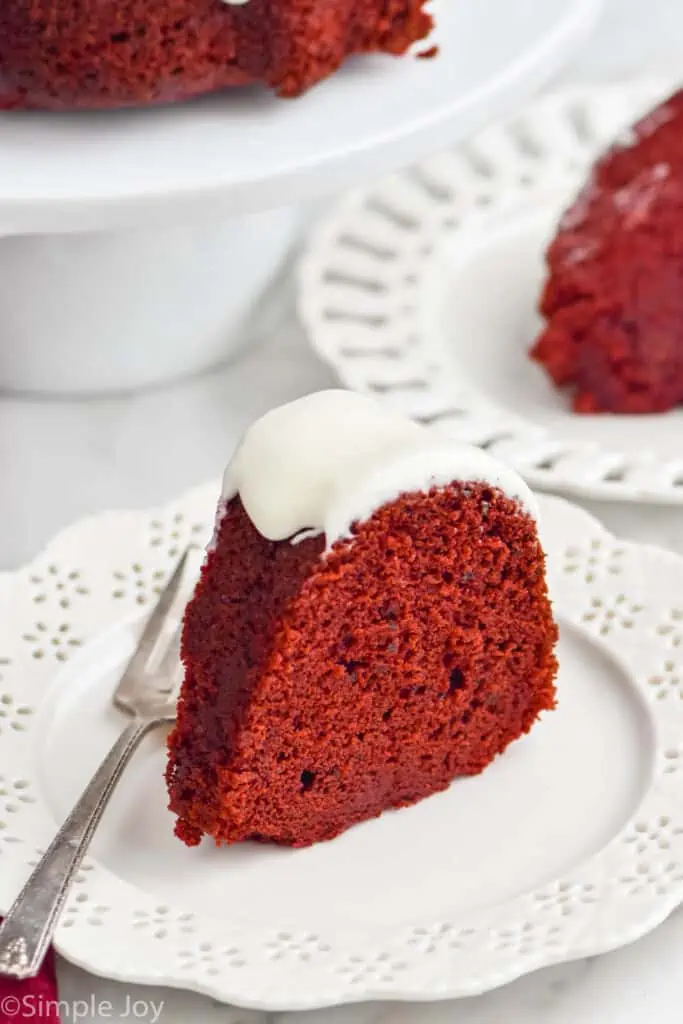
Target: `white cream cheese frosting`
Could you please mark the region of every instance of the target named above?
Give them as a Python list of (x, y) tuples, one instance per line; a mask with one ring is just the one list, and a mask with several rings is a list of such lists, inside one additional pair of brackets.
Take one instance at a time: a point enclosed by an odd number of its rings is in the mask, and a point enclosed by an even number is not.
[(350, 534), (351, 524), (368, 519), (380, 506), (406, 493), (421, 492), (456, 482), (483, 482), (518, 501), (532, 517), (538, 516), (534, 496), (518, 474), (483, 451), (439, 436), (436, 432), (388, 410), (371, 399), (349, 391), (332, 390), (315, 393), (271, 411), (248, 427), (222, 480), (224, 502), (239, 494), (247, 515), (262, 535), (273, 542), (310, 534), (324, 533), (328, 547)]

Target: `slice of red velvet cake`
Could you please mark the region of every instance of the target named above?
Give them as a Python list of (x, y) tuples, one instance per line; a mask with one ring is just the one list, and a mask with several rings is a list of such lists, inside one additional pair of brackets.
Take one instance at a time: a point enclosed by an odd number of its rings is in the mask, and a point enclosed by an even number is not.
[(630, 414), (662, 412), (683, 403), (683, 127), (683, 90), (669, 99), (637, 124), (625, 141), (612, 147), (595, 165), (587, 185), (562, 220), (558, 232), (547, 252), (549, 275), (539, 306), (547, 322), (530, 355), (543, 365), (556, 385), (572, 389), (574, 411), (584, 413), (608, 412)]
[(186, 615), (182, 651), (186, 671), (176, 726), (169, 739), (168, 788), (178, 836), (191, 846), (206, 834), (225, 844), (249, 839), (303, 846), (333, 837), (358, 822), (414, 802), (447, 787), (457, 776), (478, 774), (512, 741), (530, 729), (541, 711), (554, 707), (556, 629), (546, 589), (544, 555), (537, 535), (534, 499), (520, 478), (481, 451), (453, 444), (351, 392), (319, 392), (268, 414), (249, 428), (227, 472), (214, 542)]

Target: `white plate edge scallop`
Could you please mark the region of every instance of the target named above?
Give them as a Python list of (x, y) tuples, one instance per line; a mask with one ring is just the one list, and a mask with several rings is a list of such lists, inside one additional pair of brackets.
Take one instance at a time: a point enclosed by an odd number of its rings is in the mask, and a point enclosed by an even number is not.
[(522, 210), (545, 193), (562, 191), (569, 202), (580, 186), (592, 159), (620, 130), (675, 88), (672, 81), (650, 79), (572, 88), (548, 94), (503, 123), (489, 127), (466, 144), (346, 195), (312, 231), (299, 270), (299, 312), (312, 346), (349, 388), (374, 395), (377, 399), (458, 439), (481, 445), (514, 466), (533, 487), (596, 499), (683, 505), (683, 460), (629, 452), (610, 445), (559, 438), (549, 429), (509, 411), (471, 386), (459, 390), (444, 354), (440, 333), (424, 314), (427, 306), (447, 283), (439, 269), (443, 254), (465, 240), (476, 240), (479, 220)]
[[(683, 603), (683, 559), (666, 551), (617, 541), (590, 515), (560, 499), (544, 497), (541, 502), (551, 585), (561, 617), (625, 668), (649, 712), (655, 748), (652, 777), (634, 816), (598, 854), (550, 885), (461, 920), (417, 921), (399, 929), (382, 925), (324, 934), (283, 934), (275, 921), (271, 930), (237, 928), (166, 905), (89, 860), (78, 878), (56, 938), (57, 949), (68, 959), (91, 972), (123, 981), (167, 985), (199, 991), (219, 1000), (260, 1009), (302, 1009), (370, 999), (428, 1000), (477, 994), (543, 966), (609, 950), (633, 940), (655, 927), (683, 900)], [(31, 726), (49, 682), (80, 646), (145, 607), (187, 541), (204, 539), (211, 527), (217, 485), (207, 485), (160, 509), (107, 513), (82, 521), (58, 535), (29, 567), (0, 577), (0, 905), (5, 910), (36, 856), (53, 835), (55, 824), (40, 799)]]

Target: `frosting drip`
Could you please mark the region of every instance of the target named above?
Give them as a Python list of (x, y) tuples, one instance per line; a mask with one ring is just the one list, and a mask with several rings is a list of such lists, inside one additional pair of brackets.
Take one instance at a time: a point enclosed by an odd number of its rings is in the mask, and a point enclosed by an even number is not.
[(349, 534), (352, 523), (368, 519), (377, 508), (404, 493), (423, 491), (455, 482), (484, 482), (517, 500), (531, 516), (537, 517), (534, 497), (519, 475), (481, 450), (439, 437), (438, 433), (386, 409), (369, 398), (348, 391), (332, 390), (313, 394), (267, 413), (247, 430), (223, 478), (223, 499), (227, 501), (238, 493), (250, 519), (262, 535), (273, 542), (293, 538), (305, 532), (325, 534), (328, 547)]

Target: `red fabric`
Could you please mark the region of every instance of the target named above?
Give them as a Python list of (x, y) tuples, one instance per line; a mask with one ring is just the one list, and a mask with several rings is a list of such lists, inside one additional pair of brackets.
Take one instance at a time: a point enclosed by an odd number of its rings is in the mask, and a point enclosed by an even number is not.
[(59, 1024), (58, 1007), (58, 993), (53, 951), (50, 950), (37, 977), (25, 980), (15, 980), (0, 976), (0, 1024), (17, 1024), (24, 1021), (39, 1021), (43, 1024)]

